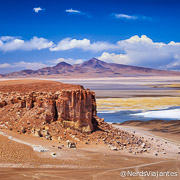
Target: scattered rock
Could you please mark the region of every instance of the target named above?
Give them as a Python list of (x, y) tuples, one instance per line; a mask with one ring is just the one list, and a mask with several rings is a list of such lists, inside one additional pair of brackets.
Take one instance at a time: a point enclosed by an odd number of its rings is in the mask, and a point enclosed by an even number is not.
[(21, 130), (22, 133), (26, 133), (26, 128), (24, 127), (22, 127)]
[(48, 150), (48, 149), (40, 145), (33, 145), (33, 150), (39, 152), (47, 152)]
[(34, 136), (39, 137), (43, 136), (41, 134), (41, 133), (40, 129), (36, 129), (34, 132)]
[(56, 155), (56, 152), (52, 152), (51, 155), (52, 157), (56, 157), (57, 153)]
[(68, 142), (68, 143), (67, 147), (72, 148), (76, 148), (76, 143), (72, 142)]
[(141, 145), (142, 148), (145, 148), (146, 146), (145, 142), (144, 144), (143, 142)]
[(110, 146), (111, 150), (116, 151), (118, 150), (116, 146)]

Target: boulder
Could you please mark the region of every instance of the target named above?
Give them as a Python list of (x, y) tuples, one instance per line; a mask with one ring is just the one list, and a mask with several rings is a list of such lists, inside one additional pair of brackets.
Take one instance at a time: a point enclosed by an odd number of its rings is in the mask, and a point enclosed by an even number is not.
[(76, 144), (78, 144), (73, 142), (68, 142), (68, 143), (67, 147), (72, 148), (76, 148)]

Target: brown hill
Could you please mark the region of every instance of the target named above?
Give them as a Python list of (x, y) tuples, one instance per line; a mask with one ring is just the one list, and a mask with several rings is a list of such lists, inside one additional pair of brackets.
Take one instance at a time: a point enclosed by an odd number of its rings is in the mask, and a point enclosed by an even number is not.
[(179, 76), (180, 72), (170, 71), (164, 70), (160, 70), (149, 68), (134, 66), (120, 64), (112, 63), (107, 63), (102, 61), (95, 58), (93, 58), (88, 61), (78, 64), (71, 65), (65, 62), (61, 62), (59, 63), (55, 66), (51, 67), (47, 67), (36, 70), (24, 70), (17, 72), (10, 73), (2, 75), (1, 77), (51, 77), (64, 78), (62, 77), (71, 78), (81, 78), (102, 77), (126, 77), (147, 76)]

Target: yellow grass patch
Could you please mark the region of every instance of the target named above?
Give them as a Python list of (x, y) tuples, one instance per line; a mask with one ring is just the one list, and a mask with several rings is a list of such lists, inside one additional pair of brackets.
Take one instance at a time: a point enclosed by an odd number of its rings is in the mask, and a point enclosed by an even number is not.
[(170, 84), (168, 85), (162, 85), (162, 87), (167, 87), (176, 88), (180, 88), (180, 84)]
[(148, 87), (159, 88), (169, 87), (172, 88), (180, 88), (180, 84), (162, 84), (164, 85), (160, 84), (162, 85), (144, 85)]
[(149, 110), (154, 110), (158, 109), (167, 108), (171, 106), (180, 106), (180, 97), (139, 97), (135, 98), (111, 98), (101, 99), (97, 99), (97, 109), (98, 111), (111, 110), (121, 110), (132, 109), (136, 110), (140, 109)]

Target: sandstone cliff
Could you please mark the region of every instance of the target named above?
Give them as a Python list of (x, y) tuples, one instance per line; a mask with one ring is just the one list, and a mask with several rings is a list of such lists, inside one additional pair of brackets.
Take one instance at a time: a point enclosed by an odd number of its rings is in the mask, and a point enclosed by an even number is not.
[[(47, 140), (51, 140), (55, 139), (61, 142), (73, 141), (74, 142), (82, 142), (88, 145), (92, 143), (95, 145), (100, 144), (106, 144), (113, 150), (120, 150), (129, 148), (129, 152), (133, 148), (139, 147), (143, 143), (143, 139), (127, 132), (116, 129), (102, 119), (97, 118), (95, 93), (89, 90), (85, 90), (82, 86), (65, 84), (51, 81), (28, 80), (10, 81), (0, 82), (0, 129), (7, 129), (15, 131), (21, 134), (25, 133), (44, 138)], [(148, 151), (145, 149), (141, 149), (140, 153)], [(142, 147), (151, 147), (147, 143)]]
[[(1, 121), (7, 122), (8, 125), (13, 127), (17, 125), (27, 128), (29, 124), (33, 125), (37, 128), (45, 124), (49, 124), (55, 121), (61, 122), (62, 126), (65, 128), (69, 128), (81, 131), (82, 132), (89, 132), (93, 131), (94, 127), (93, 122), (97, 115), (96, 110), (96, 106), (95, 93), (89, 90), (85, 90), (83, 87), (79, 86), (72, 85), (72, 87), (67, 88), (64, 84), (58, 83), (54, 83), (44, 82), (35, 82), (35, 81), (25, 84), (21, 84), (21, 81), (19, 81), (19, 85), (17, 81), (13, 86), (5, 84), (0, 87), (0, 106), (1, 110), (0, 113), (1, 117)], [(48, 90), (44, 91), (49, 85)], [(63, 87), (59, 87), (60, 84)], [(15, 89), (17, 91), (11, 91)]]

